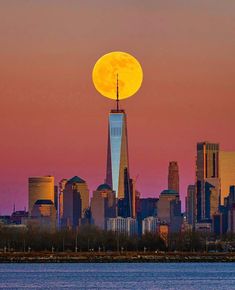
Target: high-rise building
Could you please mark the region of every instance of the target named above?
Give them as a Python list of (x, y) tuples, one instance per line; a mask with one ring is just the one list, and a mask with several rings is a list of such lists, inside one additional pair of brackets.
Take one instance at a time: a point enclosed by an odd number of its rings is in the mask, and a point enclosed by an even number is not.
[(235, 185), (235, 152), (232, 152), (220, 151), (219, 158), (220, 170), (221, 190), (221, 204), (224, 204), (224, 198), (228, 196), (230, 186)]
[(67, 181), (66, 185), (69, 184), (73, 185), (73, 187), (76, 191), (80, 193), (81, 203), (82, 201), (82, 206), (81, 211), (82, 209), (81, 215), (83, 219), (84, 216), (86, 211), (89, 207), (89, 190), (86, 181), (81, 178), (77, 176), (74, 176), (74, 177)]
[(196, 220), (196, 189), (195, 185), (189, 185), (187, 189), (187, 195), (185, 200), (186, 210), (186, 217), (188, 224), (193, 225), (195, 224)]
[(226, 205), (229, 209), (235, 202), (235, 185), (231, 186), (230, 186), (229, 190), (229, 194), (227, 198), (226, 197), (227, 203)]
[(63, 216), (63, 197), (65, 186), (68, 180), (66, 179), (62, 179), (59, 183), (59, 189), (58, 206), (57, 216), (58, 218), (58, 225), (59, 229), (61, 227), (61, 223)]
[(197, 202), (197, 221), (212, 219), (213, 214), (217, 213), (220, 203), (220, 189), (219, 166), (219, 144), (206, 142), (202, 142), (197, 144), (197, 149), (196, 172), (196, 180)]
[(97, 226), (102, 229), (106, 229), (106, 224), (107, 218), (115, 218), (117, 215), (117, 205), (115, 193), (108, 184), (102, 184), (101, 185), (97, 187), (96, 191), (93, 192), (93, 196), (91, 199), (91, 208), (92, 222)]
[(217, 235), (221, 235), (223, 232), (223, 217), (222, 213), (216, 212), (218, 213), (214, 213), (212, 217), (212, 231)]
[(168, 188), (169, 190), (173, 190), (179, 193), (179, 172), (178, 163), (176, 161), (172, 161), (169, 163), (168, 172)]
[(56, 184), (54, 187), (54, 198), (53, 202), (55, 206), (56, 210), (58, 210), (58, 187)]
[(29, 216), (31, 216), (31, 212), (36, 201), (39, 200), (51, 200), (54, 204), (54, 177), (52, 176), (42, 176), (40, 177), (29, 177), (28, 182), (28, 195), (29, 205), (28, 203)]
[(133, 179), (130, 178), (129, 175), (127, 168), (125, 168), (124, 173), (124, 198), (120, 198), (118, 201), (118, 215), (122, 217), (130, 217), (135, 218), (136, 216), (136, 195), (135, 184), (133, 180)]
[(73, 183), (76, 188), (76, 190), (80, 193), (82, 204), (82, 217), (84, 217), (86, 211), (89, 207), (89, 191), (88, 186), (86, 182), (86, 181), (79, 177), (76, 176), (69, 180), (70, 183)]
[(61, 221), (62, 226), (72, 227), (76, 227), (80, 224), (81, 218), (84, 218), (89, 207), (89, 192), (87, 184), (83, 179), (77, 176), (73, 177), (66, 182), (66, 180), (62, 180), (60, 187), (60, 194), (63, 197), (61, 202), (60, 209), (62, 213), (62, 223)]
[(228, 213), (228, 232), (231, 233), (235, 233), (235, 204), (233, 204)]
[(109, 115), (108, 138), (107, 162), (106, 177), (106, 182), (116, 193), (116, 197), (120, 198), (124, 198), (124, 172), (126, 168), (129, 173), (128, 147), (127, 126), (126, 114), (124, 110), (119, 110), (118, 108), (115, 110), (111, 110)]
[(158, 198), (149, 197), (147, 198), (140, 198), (139, 201), (139, 206), (138, 213), (141, 218), (141, 220), (145, 219), (147, 217), (152, 216), (156, 217), (157, 215), (157, 208)]
[(230, 186), (230, 190), (229, 195), (226, 199), (226, 206), (228, 213), (228, 226), (227, 231), (233, 233), (235, 233), (235, 186)]
[(82, 213), (82, 201), (81, 194), (78, 190), (76, 181), (81, 183), (80, 178), (71, 178), (65, 185), (65, 187), (63, 191), (63, 214), (61, 222), (61, 227), (73, 228), (77, 228), (81, 223)]
[(220, 179), (218, 178), (207, 178), (204, 186), (205, 190), (205, 219), (212, 219), (212, 217), (214, 214), (218, 212), (220, 204)]
[(170, 225), (170, 229), (172, 232), (176, 232), (180, 231), (181, 226), (182, 222), (181, 209), (181, 202), (179, 197), (179, 193), (173, 190), (165, 190), (161, 192), (157, 205), (157, 215), (160, 221), (166, 223)]

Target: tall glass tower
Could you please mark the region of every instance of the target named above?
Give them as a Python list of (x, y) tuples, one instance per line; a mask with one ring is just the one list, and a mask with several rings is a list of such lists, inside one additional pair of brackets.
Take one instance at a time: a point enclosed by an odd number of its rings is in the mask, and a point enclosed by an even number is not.
[(124, 198), (124, 181), (125, 169), (129, 171), (128, 148), (127, 129), (127, 125), (126, 114), (124, 110), (119, 110), (118, 105), (116, 110), (111, 110), (109, 117), (108, 140), (107, 161), (106, 178), (106, 182), (116, 193), (116, 197), (120, 199), (120, 198)]
[(218, 210), (220, 202), (220, 187), (219, 164), (219, 144), (206, 142), (202, 142), (197, 144), (197, 149), (196, 172), (196, 179), (197, 201), (197, 221), (208, 219), (212, 219), (213, 214), (215, 214)]

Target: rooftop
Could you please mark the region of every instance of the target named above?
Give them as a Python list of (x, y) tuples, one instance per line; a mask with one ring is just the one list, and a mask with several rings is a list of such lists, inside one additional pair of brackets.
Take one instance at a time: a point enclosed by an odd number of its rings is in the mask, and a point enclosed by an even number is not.
[(69, 182), (67, 183), (85, 183), (85, 181), (81, 178), (77, 176), (75, 176), (67, 181)]
[(112, 188), (107, 184), (102, 184), (97, 187), (97, 191), (108, 190), (112, 190)]
[(175, 195), (179, 193), (174, 190), (164, 190), (160, 193), (163, 194), (174, 194)]
[(35, 205), (53, 205), (53, 202), (50, 200), (37, 200), (35, 203)]

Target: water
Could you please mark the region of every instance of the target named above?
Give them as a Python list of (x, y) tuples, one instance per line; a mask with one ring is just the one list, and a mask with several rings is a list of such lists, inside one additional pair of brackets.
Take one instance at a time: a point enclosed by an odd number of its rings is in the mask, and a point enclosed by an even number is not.
[(231, 263), (142, 263), (110, 263), (98, 264), (94, 263), (86, 264), (0, 264), (0, 289), (147, 289), (185, 289), (189, 290), (194, 289), (235, 289), (235, 264)]

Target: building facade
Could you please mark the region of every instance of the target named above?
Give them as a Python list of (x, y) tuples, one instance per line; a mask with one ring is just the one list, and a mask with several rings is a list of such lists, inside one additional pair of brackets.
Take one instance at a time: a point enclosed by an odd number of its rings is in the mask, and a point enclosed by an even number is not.
[(235, 233), (235, 202), (230, 208), (228, 212), (228, 232), (231, 233)]
[(31, 216), (31, 213), (34, 205), (37, 200), (51, 200), (54, 204), (54, 177), (52, 176), (42, 176), (40, 177), (29, 177), (28, 182), (28, 197), (29, 205), (28, 203), (29, 216)]
[(109, 115), (108, 138), (107, 162), (106, 177), (106, 182), (116, 193), (116, 197), (120, 198), (124, 198), (124, 172), (126, 168), (129, 171), (128, 144), (127, 131), (127, 125), (126, 114), (124, 110), (112, 110)]
[(118, 200), (118, 216), (125, 217), (123, 218), (130, 217), (135, 218), (136, 216), (136, 195), (135, 184), (134, 180), (130, 178), (127, 168), (125, 168), (124, 173), (124, 197), (119, 199)]
[(158, 233), (160, 238), (164, 241), (166, 247), (167, 245), (168, 247), (169, 241), (170, 228), (169, 225), (166, 223), (160, 223), (158, 226)]
[(37, 200), (35, 203), (31, 212), (31, 216), (28, 221), (28, 222), (38, 226), (41, 230), (45, 230), (54, 231), (56, 230), (56, 209), (54, 203), (50, 200)]
[(140, 198), (139, 200), (138, 215), (141, 219), (142, 220), (147, 217), (152, 216), (157, 216), (157, 204), (159, 199), (157, 198)]
[(98, 227), (102, 229), (106, 229), (107, 227), (106, 223), (108, 218), (115, 218), (117, 215), (117, 201), (115, 193), (108, 184), (102, 184), (101, 185), (97, 187), (96, 191), (93, 192), (93, 196), (91, 199), (91, 207), (92, 223), (96, 225)]
[(181, 202), (179, 197), (179, 193), (173, 190), (165, 190), (161, 192), (157, 205), (157, 210), (159, 221), (168, 224), (170, 227), (170, 231), (173, 232), (179, 232), (181, 228), (182, 221), (181, 208)]
[(233, 152), (220, 151), (219, 158), (220, 170), (221, 190), (221, 203), (223, 206), (224, 202), (224, 198), (228, 196), (229, 192), (230, 186), (235, 185), (235, 154), (234, 150)]
[(220, 188), (219, 165), (219, 144), (215, 143), (203, 142), (197, 144), (196, 174), (196, 180), (197, 202), (197, 221), (207, 220), (212, 219), (213, 214), (217, 212), (220, 204)]
[(172, 161), (169, 163), (168, 172), (168, 188), (169, 190), (173, 190), (179, 193), (179, 172), (178, 163), (176, 161)]
[(158, 229), (159, 221), (157, 217), (149, 216), (151, 217), (146, 217), (142, 222), (142, 232), (143, 236), (144, 234), (149, 233), (156, 234)]
[(130, 236), (137, 235), (138, 231), (137, 220), (129, 217), (127, 218), (120, 217), (116, 217), (118, 218), (109, 218), (107, 221), (107, 230), (115, 232), (119, 234), (122, 234)]
[(78, 227), (81, 223), (81, 219), (85, 216), (86, 211), (89, 206), (89, 193), (87, 185), (85, 181), (79, 177), (77, 176), (76, 176), (67, 181), (67, 182), (64, 187), (63, 194), (63, 214), (61, 224), (62, 227), (74, 228)]
[(62, 179), (59, 183), (59, 187), (58, 204), (57, 216), (58, 220), (58, 228), (62, 227), (61, 226), (61, 222), (63, 217), (63, 196), (65, 188), (66, 182), (67, 184), (68, 179)]
[(229, 195), (225, 200), (226, 200), (226, 207), (227, 211), (228, 225), (227, 231), (233, 233), (235, 233), (235, 186), (230, 186)]
[(187, 195), (185, 200), (186, 212), (186, 217), (188, 224), (193, 225), (195, 224), (196, 220), (196, 186), (194, 185), (189, 185), (187, 189)]

